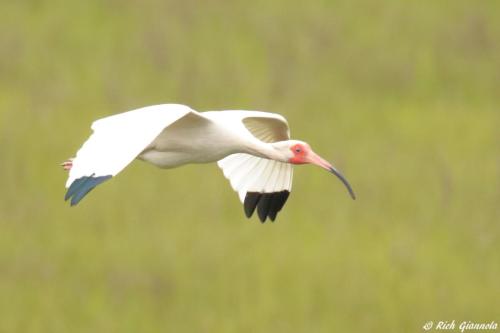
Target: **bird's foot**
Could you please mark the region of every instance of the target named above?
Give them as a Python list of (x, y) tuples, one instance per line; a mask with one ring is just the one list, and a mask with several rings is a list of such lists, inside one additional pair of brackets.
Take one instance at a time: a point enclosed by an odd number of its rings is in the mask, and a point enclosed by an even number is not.
[(68, 159), (68, 160), (62, 163), (61, 166), (62, 166), (64, 170), (68, 171), (72, 168), (73, 164), (73, 159)]

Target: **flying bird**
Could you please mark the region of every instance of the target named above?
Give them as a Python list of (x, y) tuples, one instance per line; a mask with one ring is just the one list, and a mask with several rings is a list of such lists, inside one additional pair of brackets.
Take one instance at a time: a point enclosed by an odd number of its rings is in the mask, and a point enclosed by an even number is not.
[(293, 172), (292, 165), (307, 164), (314, 164), (336, 175), (346, 187), (351, 197), (355, 200), (355, 194), (345, 177), (333, 166), (313, 151), (307, 142), (290, 139), (290, 132), (286, 119), (278, 114), (256, 111), (245, 111), (239, 110), (198, 112), (184, 105), (176, 104), (163, 104), (150, 106), (114, 115), (95, 121), (91, 126), (93, 133), (78, 151), (76, 157), (66, 161), (61, 165), (70, 172), (66, 184), (67, 191), (64, 200), (70, 200), (71, 206), (76, 205), (93, 188), (116, 175), (135, 159), (143, 160), (161, 168), (172, 168), (191, 163), (205, 163), (216, 162), (242, 202), (246, 216), (250, 218), (256, 209), (261, 223), (268, 218), (273, 221), (286, 202), (291, 191)]

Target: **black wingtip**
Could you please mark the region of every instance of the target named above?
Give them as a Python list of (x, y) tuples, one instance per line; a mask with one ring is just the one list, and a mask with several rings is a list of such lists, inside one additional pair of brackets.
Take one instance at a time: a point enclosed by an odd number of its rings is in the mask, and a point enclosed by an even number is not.
[(282, 209), (284, 205), (287, 200), (290, 193), (289, 191), (283, 191), (275, 193), (274, 194), (272, 200), (271, 207), (270, 207), (268, 216), (272, 222), (274, 222), (278, 213)]
[(65, 195), (64, 200), (67, 201), (70, 197), (74, 195), (77, 190), (82, 184), (82, 183), (86, 181), (89, 177), (82, 177), (73, 181), (67, 191)]
[(244, 203), (244, 208), (246, 216), (250, 218), (253, 214), (256, 208), (259, 219), (262, 223), (265, 223), (268, 217), (272, 222), (274, 222), (278, 213), (283, 207), (289, 196), (290, 192), (285, 190), (283, 191), (270, 193), (248, 192), (246, 195)]
[(258, 215), (261, 222), (265, 223), (271, 207), (272, 197), (273, 199), (273, 193), (266, 193), (264, 194), (263, 194), (261, 199), (257, 208)]
[(70, 206), (73, 206), (77, 204), (94, 188), (98, 185), (112, 177), (112, 175), (100, 176), (96, 177), (93, 175), (89, 176), (86, 176), (76, 179), (70, 186), (65, 196), (65, 202), (71, 198), (70, 202)]
[(245, 197), (244, 204), (244, 209), (246, 217), (249, 218), (252, 216), (262, 195), (260, 193), (254, 192), (248, 192)]

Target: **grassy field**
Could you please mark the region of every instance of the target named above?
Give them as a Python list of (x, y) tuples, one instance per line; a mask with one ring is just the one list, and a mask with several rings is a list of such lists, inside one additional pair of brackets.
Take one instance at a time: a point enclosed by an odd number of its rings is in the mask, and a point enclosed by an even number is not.
[[(0, 332), (420, 332), (426, 320), (500, 321), (500, 1), (282, 1), (81, 1), (2, 1), (0, 12)], [(90, 133), (90, 123), (97, 118), (146, 105), (172, 102), (187, 104), (198, 110), (253, 109), (278, 112), (288, 117), (294, 138), (307, 140), (314, 149), (343, 170), (359, 197), (353, 202), (339, 181), (319, 168), (303, 166), (295, 169), (294, 191), (275, 224), (245, 219), (239, 200), (215, 165), (197, 165), (166, 171), (136, 161), (119, 176), (91, 193), (79, 206), (71, 208), (63, 201), (65, 176), (58, 163), (73, 155)]]

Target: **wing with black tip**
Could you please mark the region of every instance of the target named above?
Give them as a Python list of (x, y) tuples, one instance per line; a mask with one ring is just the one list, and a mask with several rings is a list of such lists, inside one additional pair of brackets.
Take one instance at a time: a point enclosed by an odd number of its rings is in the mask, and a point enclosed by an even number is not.
[[(250, 218), (256, 211), (261, 222), (265, 222), (268, 217), (273, 222), (286, 202), (291, 190), (293, 174), (293, 168), (290, 164), (258, 157), (247, 154), (238, 153), (229, 156), (219, 161), (218, 164), (225, 176), (230, 182), (232, 187), (239, 195), (240, 200), (243, 204), (246, 216)], [(254, 111), (242, 111), (237, 115), (241, 116), (241, 121), (249, 132), (256, 138), (267, 143), (287, 140), (291, 137), (286, 119), (278, 114)]]
[(89, 192), (98, 185), (116, 175), (130, 163), (147, 147), (151, 144), (160, 133), (170, 125), (189, 115), (204, 118), (200, 114), (186, 106), (177, 104), (164, 104), (151, 106), (111, 116), (95, 121), (92, 125), (93, 133), (80, 149), (73, 161), (66, 184), (67, 192), (64, 200), (70, 200), (71, 205), (75, 205)]
[(244, 210), (247, 217), (251, 217), (256, 210), (261, 222), (265, 222), (268, 217), (272, 221), (274, 221), (278, 213), (283, 207), (288, 197), (291, 190), (293, 174), (293, 170), (290, 164), (257, 157), (246, 154), (233, 154), (218, 162), (219, 167), (222, 169), (225, 176), (230, 182), (233, 189), (238, 192), (240, 200), (244, 205)]

